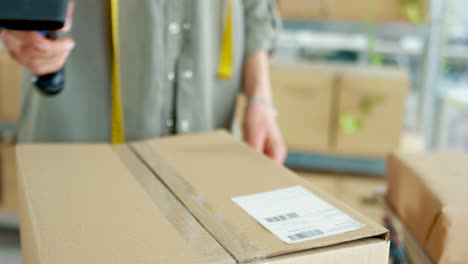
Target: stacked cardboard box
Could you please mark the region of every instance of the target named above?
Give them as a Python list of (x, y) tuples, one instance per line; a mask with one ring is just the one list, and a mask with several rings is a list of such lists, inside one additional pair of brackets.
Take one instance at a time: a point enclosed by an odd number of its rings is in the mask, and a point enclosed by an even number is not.
[(388, 173), (389, 181), (388, 200), (389, 206), (420, 247), (428, 254), (434, 263), (444, 263), (457, 264), (466, 263), (468, 256), (466, 249), (468, 242), (468, 197), (465, 192), (468, 185), (468, 154), (444, 153), (433, 153), (431, 154), (400, 154), (392, 156), (389, 161), (389, 168)]
[(286, 142), (290, 150), (304, 152), (317, 152), (353, 156), (383, 158), (389, 153), (398, 149), (403, 125), (403, 121), (405, 98), (409, 83), (409, 77), (406, 71), (384, 67), (376, 68), (361, 66), (351, 66), (332, 64), (313, 64), (309, 63), (274, 61), (271, 67), (271, 79), (274, 96), (279, 112), (278, 120)]
[[(389, 243), (386, 237), (388, 232), (382, 227), (323, 193), (286, 169), (268, 159), (224, 132), (214, 132), (200, 135), (189, 135), (138, 142), (129, 146), (87, 145), (20, 145), (17, 149), (20, 172), (20, 187), (22, 244), (25, 263), (245, 263), (249, 262), (262, 263), (387, 263)], [(358, 222), (362, 224), (356, 229), (327, 236), (318, 231), (316, 239), (306, 239), (298, 243), (285, 243), (261, 225), (267, 224), (267, 219), (256, 220), (233, 201), (233, 197), (255, 194), (263, 196), (268, 191), (287, 188), (293, 186), (303, 186), (296, 187), (329, 205), (327, 221), (337, 214), (347, 215), (339, 226)], [(279, 221), (286, 218), (272, 215), (272, 223), (299, 228), (300, 222), (307, 220), (307, 215), (294, 215), (290, 223)], [(258, 211), (276, 209), (279, 202), (286, 201), (276, 197)]]
[(278, 4), (281, 15), (287, 19), (314, 20), (327, 20), (346, 21), (363, 22), (367, 21), (380, 22), (409, 22), (416, 23), (425, 22), (428, 10), (427, 1), (423, 0), (419, 1), (407, 0), (409, 1), (393, 0), (354, 0), (351, 2), (347, 0), (279, 0)]
[(21, 71), (19, 65), (9, 58), (8, 54), (4, 51), (0, 43), (0, 122), (10, 123), (14, 123), (17, 119), (19, 115), (19, 108), (20, 102), (19, 96)]
[(289, 148), (293, 150), (310, 150), (326, 152), (330, 150), (332, 129), (334, 130), (332, 116), (335, 110), (333, 105), (334, 89), (337, 79), (337, 69), (331, 66), (300, 63), (273, 62), (271, 66), (271, 78), (274, 100), (279, 112), (278, 121), (280, 125), (282, 133)]
[(13, 144), (6, 142), (0, 142), (0, 210), (5, 210), (10, 213), (18, 214), (18, 201), (17, 182), (16, 159), (15, 152), (15, 148)]

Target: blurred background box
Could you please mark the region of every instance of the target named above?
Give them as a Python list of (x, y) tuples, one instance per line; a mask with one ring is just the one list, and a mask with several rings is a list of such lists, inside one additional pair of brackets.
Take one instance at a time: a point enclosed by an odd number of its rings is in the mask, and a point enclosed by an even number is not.
[(296, 150), (301, 150), (328, 151), (330, 148), (330, 137), (332, 102), (332, 98), (333, 88), (336, 81), (337, 72), (337, 68), (323, 64), (315, 64), (295, 62), (284, 62), (278, 61), (271, 64), (271, 77), (274, 99), (279, 112), (278, 121), (286, 143), (289, 148)]
[(1, 192), (0, 192), (2, 196), (0, 205), (1, 209), (14, 214), (18, 214), (18, 201), (17, 178), (16, 162), (15, 145), (8, 142), (0, 143), (0, 166)]
[(340, 21), (363, 22), (367, 21), (380, 22), (422, 22), (426, 20), (427, 6), (426, 0), (335, 0), (279, 0), (278, 4), (280, 12), (283, 18), (295, 20), (331, 20)]
[(409, 83), (408, 74), (404, 71), (388, 67), (376, 68), (368, 66), (354, 67), (342, 64), (327, 64), (296, 62), (282, 62), (276, 59), (271, 65), (271, 77), (274, 96), (279, 113), (279, 124), (289, 150), (304, 152), (314, 152), (352, 156), (382, 158), (387, 154), (399, 148), (401, 134), (403, 130), (403, 121), (405, 98)]
[(5, 50), (4, 51), (0, 43), (0, 122), (13, 123), (18, 119), (20, 107), (19, 91), (21, 75), (21, 71), (20, 66), (11, 59), (9, 57)]
[(436, 263), (465, 263), (468, 256), (466, 249), (468, 242), (468, 199), (466, 193), (466, 186), (468, 186), (468, 153), (422, 153), (420, 154), (402, 154), (394, 155), (390, 158), (388, 174), (389, 180), (388, 202), (391, 208), (402, 223), (414, 236), (419, 243)]
[[(325, 6), (324, 9), (325, 10), (327, 19), (334, 20), (363, 22), (363, 21), (386, 22), (411, 22), (411, 18), (409, 18), (408, 12), (415, 13), (420, 17), (418, 20), (423, 21), (426, 13), (427, 8), (425, 0), (351, 0), (353, 1), (345, 0), (323, 0)], [(408, 11), (409, 8), (412, 11)]]
[(409, 76), (406, 71), (388, 67), (357, 66), (359, 67), (343, 67), (338, 83), (338, 93), (335, 97), (338, 102), (337, 110), (336, 138), (335, 147), (333, 151), (340, 154), (370, 157), (384, 157), (389, 153), (398, 149), (403, 128), (405, 104), (405, 99), (410, 83)]
[(281, 14), (282, 18), (293, 19), (302, 19), (306, 20), (311, 19), (313, 20), (318, 19), (325, 19), (325, 16), (323, 0), (277, 0), (277, 4)]

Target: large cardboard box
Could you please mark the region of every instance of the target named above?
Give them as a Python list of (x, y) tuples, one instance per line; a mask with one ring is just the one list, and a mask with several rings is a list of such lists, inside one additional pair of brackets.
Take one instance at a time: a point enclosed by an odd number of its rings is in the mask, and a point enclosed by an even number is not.
[(275, 102), (279, 111), (278, 122), (280, 127), (285, 141), (288, 147), (297, 151), (303, 150), (328, 151), (330, 147), (332, 124), (331, 116), (332, 110), (333, 91), (337, 76), (337, 69), (331, 66), (292, 62), (273, 62), (270, 68), (273, 93)]
[[(319, 256), (317, 249), (332, 250), (329, 246), (348, 241), (360, 240), (367, 237), (380, 237), (386, 233), (381, 227), (318, 190), (285, 168), (274, 163), (268, 158), (255, 152), (253, 149), (222, 132), (210, 134), (151, 140), (132, 144), (136, 152), (179, 198), (217, 240), (241, 263), (259, 259), (271, 259), (269, 263), (309, 262), (324, 263), (375, 263), (386, 262), (387, 256), (379, 256), (385, 253), (386, 242), (382, 241), (380, 252), (370, 257), (357, 256), (357, 259), (346, 258), (343, 254), (337, 252)], [(365, 227), (359, 230), (295, 244), (285, 244), (260, 225), (231, 200), (234, 197), (279, 189), (298, 185), (304, 187), (360, 222), (366, 222)], [(378, 242), (372, 239), (372, 241), (365, 241), (371, 243)], [(294, 252), (303, 252), (297, 256)]]
[[(403, 128), (405, 104), (405, 99), (410, 82), (408, 73), (402, 70), (387, 68), (359, 67), (353, 68), (345, 67), (340, 74), (336, 98), (337, 102), (337, 114), (336, 121), (337, 125), (336, 138), (333, 149), (336, 153), (347, 155), (354, 155), (370, 157), (384, 157), (389, 153), (398, 149)], [(356, 131), (350, 131), (345, 128), (341, 122), (344, 117), (349, 117), (356, 118), (360, 123)]]
[(466, 186), (468, 186), (468, 154), (442, 153), (434, 153), (430, 154), (400, 154), (390, 157), (388, 170), (389, 184), (388, 199), (389, 203), (401, 221), (414, 235), (417, 240), (436, 263), (443, 263), (458, 264), (465, 263), (468, 258), (466, 247), (468, 243), (468, 199), (466, 193)]
[[(22, 244), (25, 263), (234, 263), (253, 261), (257, 263), (387, 263), (389, 243), (385, 229), (304, 182), (290, 172), (223, 132), (215, 132), (202, 135), (190, 135), (147, 141), (133, 144), (131, 149), (125, 145), (116, 147), (105, 145), (20, 145), (17, 149), (20, 178)], [(300, 184), (366, 226), (358, 230), (295, 244), (285, 244), (265, 229), (231, 200), (234, 196)]]
[(8, 54), (2, 48), (0, 42), (0, 122), (14, 123), (18, 119), (20, 107), (19, 108), (20, 103), (19, 94), (20, 88), (21, 70), (19, 65), (9, 58)]
[(413, 1), (389, 0), (355, 0), (351, 1), (347, 0), (278, 0), (278, 7), (283, 18), (297, 20), (327, 20), (361, 22), (403, 22), (420, 23), (426, 21), (428, 12), (427, 1), (423, 0), (417, 2)]

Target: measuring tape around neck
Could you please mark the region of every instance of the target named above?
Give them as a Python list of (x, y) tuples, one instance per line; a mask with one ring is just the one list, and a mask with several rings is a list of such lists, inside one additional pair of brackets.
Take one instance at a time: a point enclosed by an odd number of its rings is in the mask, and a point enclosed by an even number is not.
[(111, 144), (121, 144), (125, 142), (125, 138), (124, 121), (123, 115), (121, 95), (120, 78), (120, 57), (119, 50), (120, 52), (119, 41), (119, 0), (110, 0), (111, 18), (112, 49), (112, 81), (111, 96), (112, 100), (111, 127)]
[(232, 0), (227, 0), (226, 15), (224, 30), (221, 48), (220, 60), (218, 68), (218, 77), (225, 79), (230, 79), (232, 75), (233, 67), (233, 37), (232, 39), (233, 31), (233, 11)]

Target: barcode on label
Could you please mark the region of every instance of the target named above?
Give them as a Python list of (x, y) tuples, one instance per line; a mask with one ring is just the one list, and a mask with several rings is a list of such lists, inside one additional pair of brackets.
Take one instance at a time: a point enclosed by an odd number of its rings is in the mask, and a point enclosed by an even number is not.
[(284, 221), (291, 219), (297, 218), (301, 217), (296, 213), (290, 213), (288, 214), (275, 216), (267, 218), (264, 219), (269, 223), (279, 222)]
[(318, 229), (312, 229), (314, 230), (304, 231), (306, 232), (297, 233), (292, 235), (288, 235), (288, 238), (292, 241), (302, 240), (304, 239), (313, 238), (317, 236), (324, 235), (324, 234), (325, 233)]

